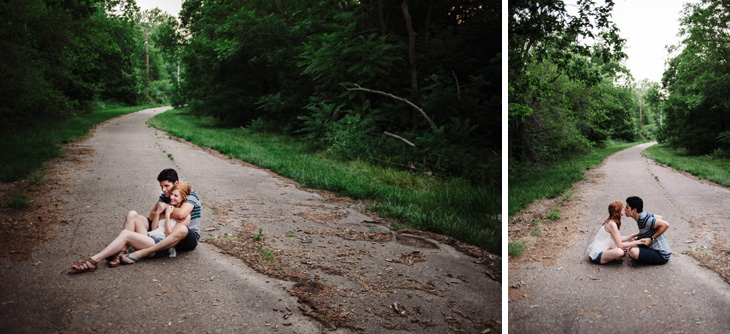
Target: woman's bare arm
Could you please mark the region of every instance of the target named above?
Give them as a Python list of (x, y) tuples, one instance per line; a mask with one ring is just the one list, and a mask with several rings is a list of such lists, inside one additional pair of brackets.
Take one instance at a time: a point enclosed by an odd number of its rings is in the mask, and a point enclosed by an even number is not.
[(614, 221), (610, 221), (606, 224), (607, 230), (613, 238), (618, 248), (625, 248), (634, 247), (645, 243), (644, 239), (632, 241), (628, 241), (623, 240), (623, 236), (620, 233), (620, 231)]

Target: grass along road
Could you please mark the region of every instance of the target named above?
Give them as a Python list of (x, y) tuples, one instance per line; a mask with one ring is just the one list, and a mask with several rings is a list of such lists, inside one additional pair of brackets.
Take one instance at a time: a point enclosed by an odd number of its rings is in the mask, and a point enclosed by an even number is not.
[(708, 180), (726, 187), (730, 187), (730, 159), (726, 158), (717, 158), (706, 155), (689, 155), (685, 150), (679, 149), (674, 149), (664, 144), (658, 144), (650, 147), (643, 151), (642, 155), (678, 170), (687, 172), (701, 179)]
[(531, 203), (544, 198), (556, 198), (563, 195), (565, 191), (571, 188), (576, 182), (585, 178), (585, 171), (594, 168), (602, 163), (609, 155), (640, 143), (633, 142), (631, 143), (614, 143), (595, 150), (590, 153), (573, 157), (566, 161), (544, 168), (537, 167), (515, 168), (510, 165), (509, 176), (509, 216), (521, 211)]

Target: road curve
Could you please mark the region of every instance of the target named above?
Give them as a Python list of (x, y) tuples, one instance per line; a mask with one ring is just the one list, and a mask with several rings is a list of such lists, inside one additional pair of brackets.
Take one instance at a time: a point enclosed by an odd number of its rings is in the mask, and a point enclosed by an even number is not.
[[(577, 206), (579, 226), (574, 229), (580, 231), (572, 244), (560, 253), (556, 265), (544, 266), (540, 263), (522, 263), (509, 269), (509, 281), (511, 286), (520, 281), (526, 298), (516, 298), (509, 302), (509, 333), (617, 333), (631, 331), (654, 333), (726, 333), (730, 328), (730, 285), (714, 272), (700, 266), (696, 260), (682, 252), (713, 243), (715, 235), (730, 238), (727, 209), (730, 205), (730, 190), (692, 177), (663, 166), (639, 154), (654, 142), (622, 150), (608, 158), (605, 164), (589, 173), (592, 184), (580, 183), (574, 190), (574, 196), (580, 194), (589, 200)], [(644, 199), (644, 211), (664, 216), (672, 226), (666, 233), (674, 253), (667, 265), (631, 268), (628, 263), (599, 266), (589, 262), (586, 250), (606, 217), (608, 204), (614, 200), (624, 200), (633, 194)], [(638, 232), (636, 224), (631, 218), (623, 217), (622, 234), (629, 234)]]
[[(340, 238), (334, 231), (346, 230), (361, 235), (374, 228), (384, 230), (381, 235), (395, 234), (376, 224), (351, 201), (326, 198), (315, 192), (298, 188), (294, 182), (180, 141), (145, 124), (147, 119), (170, 108), (154, 108), (114, 119), (99, 127), (91, 138), (75, 145), (88, 153), (80, 158), (82, 166), (64, 172), (71, 186), (53, 193), (63, 207), (62, 216), (67, 223), (58, 228), (55, 237), (35, 250), (32, 261), (16, 263), (0, 257), (0, 333), (65, 332), (143, 333), (148, 332), (253, 333), (311, 333), (330, 332), (332, 327), (305, 314), (312, 308), (291, 292), (296, 282), (272, 278), (255, 271), (238, 258), (225, 254), (209, 243), (202, 243), (192, 252), (178, 253), (177, 258), (147, 259), (134, 265), (109, 268), (102, 262), (94, 273), (68, 274), (70, 265), (100, 250), (117, 235), (129, 209), (148, 214), (160, 191), (155, 178), (161, 169), (173, 167), (177, 169), (183, 181), (191, 184), (203, 201), (202, 240), (240, 231), (245, 226), (262, 227), (269, 246), (284, 245), (294, 252), (291, 260), (305, 263), (307, 279), (330, 287), (337, 305), (360, 330), (339, 328), (333, 332), (404, 332), (409, 329), (419, 332), (440, 333), (455, 329), (475, 334), (489, 328), (500, 331), (501, 305), (501, 286), (483, 263), (427, 236), (413, 236), (433, 247), (399, 243), (394, 236), (387, 241), (352, 240)], [(395, 262), (402, 254), (420, 254), (421, 260), (407, 264)], [(343, 249), (358, 256), (358, 261), (336, 262)], [(312, 257), (330, 253), (333, 263), (313, 263)], [(368, 282), (391, 282), (394, 287), (384, 291)], [(312, 256), (305, 261), (297, 258), (296, 249)], [(376, 290), (377, 295), (357, 294), (369, 288)], [(396, 303), (405, 311), (398, 313), (390, 307)], [(352, 281), (355, 272), (367, 280)], [(353, 295), (366, 296), (360, 299), (346, 297)], [(284, 237), (295, 230), (296, 237)], [(317, 219), (329, 216), (326, 222)]]

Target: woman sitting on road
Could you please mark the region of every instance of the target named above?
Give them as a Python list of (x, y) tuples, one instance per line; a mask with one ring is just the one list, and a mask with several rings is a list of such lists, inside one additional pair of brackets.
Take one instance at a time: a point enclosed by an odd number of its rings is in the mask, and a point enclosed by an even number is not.
[[(170, 215), (175, 207), (180, 207), (182, 203), (186, 202), (187, 198), (191, 191), (191, 187), (183, 183), (177, 183), (173, 187), (170, 193), (170, 204), (163, 203), (159, 203), (149, 232), (137, 232), (126, 230), (122, 230), (118, 236), (106, 247), (100, 252), (73, 265), (71, 269), (80, 272), (95, 270), (98, 262), (105, 258), (113, 256), (113, 259), (109, 262), (109, 266), (115, 267), (121, 263), (128, 264), (132, 264), (139, 261), (125, 254), (128, 246), (130, 246), (136, 249), (145, 249), (161, 241), (167, 235), (171, 234), (174, 226), (178, 223), (182, 224), (186, 226), (190, 223), (191, 218), (189, 214), (183, 221), (177, 221), (170, 219)], [(159, 222), (159, 216), (164, 210), (165, 216), (165, 220)]]
[(601, 228), (595, 237), (593, 242), (588, 246), (588, 252), (592, 263), (599, 264), (604, 264), (615, 260), (620, 262), (622, 257), (627, 253), (626, 248), (645, 244), (647, 239), (634, 240), (638, 233), (627, 236), (622, 236), (620, 232), (621, 222), (621, 218), (624, 212), (624, 206), (622, 201), (613, 201), (608, 208), (609, 216), (603, 223)]

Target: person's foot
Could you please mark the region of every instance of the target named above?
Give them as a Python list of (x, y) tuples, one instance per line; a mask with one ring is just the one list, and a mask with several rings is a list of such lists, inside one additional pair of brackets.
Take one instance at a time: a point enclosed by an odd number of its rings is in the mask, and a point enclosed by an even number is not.
[(121, 264), (129, 265), (130, 264), (134, 264), (139, 261), (139, 259), (132, 256), (130, 255), (132, 254), (129, 254), (125, 255), (120, 255), (119, 258)]
[(110, 259), (108, 259), (108, 263), (107, 263), (109, 267), (115, 267), (120, 265), (121, 264), (120, 257), (127, 254), (129, 252), (128, 251), (125, 247), (124, 249)]
[(77, 263), (71, 266), (71, 269), (75, 270), (77, 272), (93, 271), (97, 269), (97, 263), (99, 262), (94, 260), (90, 257)]
[[(141, 259), (145, 258), (147, 255), (143, 254), (142, 251), (143, 250), (136, 250), (136, 251), (129, 253), (128, 256), (129, 258), (138, 259), (138, 260)], [(131, 264), (131, 261), (127, 263)]]

